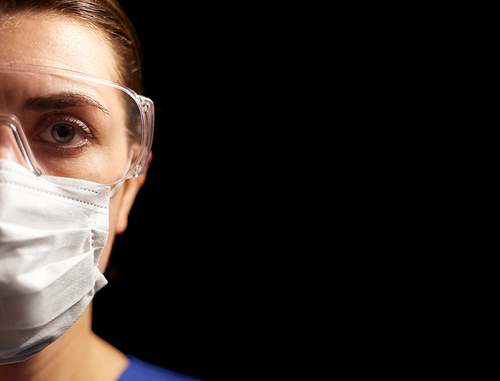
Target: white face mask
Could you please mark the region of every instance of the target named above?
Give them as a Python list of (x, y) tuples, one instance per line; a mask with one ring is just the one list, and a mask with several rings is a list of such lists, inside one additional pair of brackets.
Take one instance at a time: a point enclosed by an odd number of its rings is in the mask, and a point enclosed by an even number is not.
[[(108, 283), (97, 267), (108, 236), (110, 187), (92, 189), (61, 187), (43, 181), (23, 166), (0, 158), (0, 365), (24, 361), (44, 349), (64, 334), (84, 312), (96, 292)], [(96, 184), (81, 180), (52, 178), (60, 183), (87, 186)]]

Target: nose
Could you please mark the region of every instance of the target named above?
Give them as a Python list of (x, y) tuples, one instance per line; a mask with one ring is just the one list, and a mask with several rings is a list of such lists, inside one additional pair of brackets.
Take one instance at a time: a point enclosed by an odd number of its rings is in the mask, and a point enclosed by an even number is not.
[(27, 158), (20, 134), (23, 134), (20, 127), (20, 124), (10, 118), (0, 115), (0, 159), (5, 159), (24, 166), (29, 169), (31, 167), (27, 161)]

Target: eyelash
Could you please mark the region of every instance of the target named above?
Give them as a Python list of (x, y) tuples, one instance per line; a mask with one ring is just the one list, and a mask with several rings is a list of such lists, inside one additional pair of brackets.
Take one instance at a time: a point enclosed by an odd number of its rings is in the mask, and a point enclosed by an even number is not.
[[(71, 115), (65, 114), (52, 114), (44, 119), (41, 124), (41, 131), (42, 131), (37, 140), (46, 142), (51, 145), (51, 148), (63, 154), (70, 154), (78, 150), (82, 150), (89, 140), (86, 139), (95, 139), (91, 126), (81, 119)], [(67, 124), (76, 129), (84, 135), (84, 139), (78, 142), (77, 145), (70, 146), (45, 140), (41, 137), (47, 133), (51, 134), (49, 130), (58, 124)]]

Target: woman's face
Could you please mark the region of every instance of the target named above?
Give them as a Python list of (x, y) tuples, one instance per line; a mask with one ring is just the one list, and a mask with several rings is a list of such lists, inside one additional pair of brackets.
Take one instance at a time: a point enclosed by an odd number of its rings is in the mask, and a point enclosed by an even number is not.
[[(0, 16), (0, 63), (19, 63), (41, 65), (77, 71), (110, 80), (114, 82), (118, 80), (116, 63), (113, 50), (110, 44), (98, 30), (69, 17), (53, 14), (41, 14), (37, 15), (21, 13), (13, 16)], [(128, 180), (116, 195), (111, 198), (110, 209), (110, 233), (107, 245), (102, 255), (99, 267), (103, 273), (109, 257), (115, 234), (120, 234), (126, 229), (128, 214), (138, 191), (144, 180), (145, 176), (135, 179)], [(126, 161), (127, 142), (124, 138), (120, 143), (123, 147), (114, 151), (112, 155), (120, 155), (116, 158), (117, 162)], [(126, 124), (117, 123), (121, 136), (126, 136)]]

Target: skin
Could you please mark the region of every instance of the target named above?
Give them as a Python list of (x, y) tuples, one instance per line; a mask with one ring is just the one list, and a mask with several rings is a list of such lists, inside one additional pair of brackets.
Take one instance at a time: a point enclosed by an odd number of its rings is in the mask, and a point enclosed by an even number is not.
[[(56, 14), (20, 14), (13, 16), (0, 16), (0, 62), (25, 63), (69, 69), (97, 76), (117, 82), (117, 69), (113, 50), (98, 30), (77, 20)], [(0, 365), (0, 380), (11, 381), (71, 380), (76, 381), (116, 381), (129, 364), (125, 355), (93, 333), (91, 328), (92, 318), (92, 303), (77, 322), (58, 340), (36, 355), (22, 363), (7, 365)], [(128, 216), (137, 194), (145, 180), (144, 176), (127, 180), (110, 202), (109, 238), (99, 264), (99, 269), (104, 272), (108, 262), (115, 236), (124, 232), (127, 226)], [(5, 149), (4, 144), (11, 144), (0, 136), (0, 158), (15, 160), (10, 149)]]

